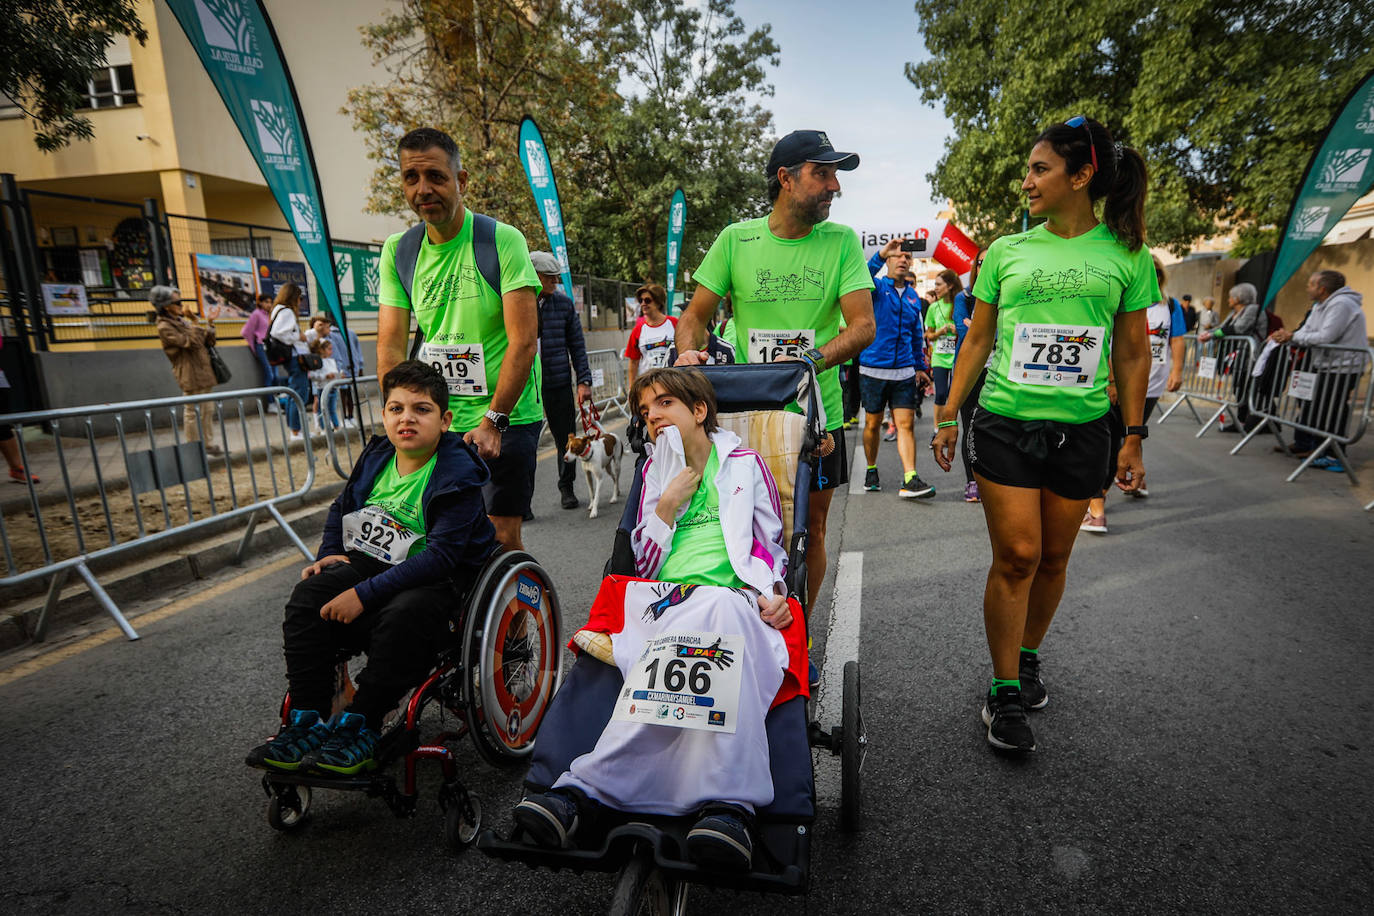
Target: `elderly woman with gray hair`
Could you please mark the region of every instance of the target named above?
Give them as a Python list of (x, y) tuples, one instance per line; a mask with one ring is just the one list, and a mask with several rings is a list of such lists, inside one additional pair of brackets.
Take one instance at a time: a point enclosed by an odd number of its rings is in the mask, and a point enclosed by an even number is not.
[[(1220, 325), (1211, 331), (1199, 331), (1198, 340), (1203, 343), (1209, 340), (1248, 335), (1259, 345), (1268, 336), (1268, 319), (1258, 300), (1257, 288), (1251, 283), (1240, 283), (1230, 287), (1229, 301), (1232, 311)], [(1234, 363), (1230, 368), (1237, 402), (1237, 416), (1225, 418), (1221, 427), (1222, 432), (1241, 432), (1250, 422), (1250, 412), (1247, 401), (1247, 393), (1250, 380), (1250, 353), (1244, 348), (1235, 350)]]
[[(214, 314), (207, 314), (207, 326), (202, 328), (184, 314), (178, 288), (158, 285), (151, 289), (149, 299), (155, 310), (157, 331), (164, 351), (171, 363), (175, 379), (185, 396), (209, 393), (216, 383), (207, 347), (215, 344)], [(184, 440), (189, 443), (203, 439), (206, 453), (213, 456), (223, 454), (222, 449), (213, 443), (206, 417), (212, 408), (206, 403), (184, 405), (183, 422)]]

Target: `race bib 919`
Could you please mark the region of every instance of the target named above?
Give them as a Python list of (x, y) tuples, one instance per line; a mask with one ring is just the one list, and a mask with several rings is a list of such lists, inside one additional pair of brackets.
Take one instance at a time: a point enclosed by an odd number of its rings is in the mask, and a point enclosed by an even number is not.
[(738, 635), (698, 632), (679, 632), (651, 638), (627, 675), (612, 717), (614, 720), (734, 734), (737, 724), (745, 639)]
[(1017, 323), (1013, 337), (1009, 380), (1021, 384), (1060, 387), (1090, 387), (1096, 378), (1106, 331), (1101, 327)]
[(488, 390), (483, 346), (479, 344), (439, 345), (426, 342), (421, 346), (418, 356), (419, 360), (429, 364), (445, 378), (451, 396), (484, 396), (488, 394)]
[(805, 352), (815, 347), (816, 333), (814, 329), (778, 329), (774, 330), (753, 328), (748, 331), (748, 361), (755, 363), (769, 363), (785, 359), (800, 359)]

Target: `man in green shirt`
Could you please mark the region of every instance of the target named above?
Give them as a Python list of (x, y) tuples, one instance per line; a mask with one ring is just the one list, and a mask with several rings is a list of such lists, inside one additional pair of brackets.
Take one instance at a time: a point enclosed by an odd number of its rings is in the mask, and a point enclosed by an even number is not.
[(736, 223), (722, 231), (693, 275), (698, 285), (691, 302), (679, 320), (676, 338), (680, 365), (702, 364), (707, 323), (726, 294), (732, 297), (737, 362), (761, 362), (804, 358), (816, 368), (833, 450), (824, 456), (809, 504), (808, 599), (813, 603), (824, 577), (826, 521), (834, 489), (848, 482), (848, 452), (844, 439), (838, 368), (872, 342), (876, 330), (870, 292), (874, 287), (856, 233), (848, 227), (828, 222), (831, 201), (840, 188), (836, 171), (857, 168), (857, 154), (837, 152), (823, 132), (806, 130), (792, 132), (776, 143), (767, 166), (768, 189), (773, 208), (767, 217)]
[(405, 135), (397, 144), (401, 178), (406, 201), (425, 223), (408, 295), (398, 270), (397, 253), (404, 232), (389, 237), (383, 249), (380, 267), (378, 331), (378, 376), (382, 376), (407, 356), (412, 311), (425, 340), (416, 357), (440, 371), (448, 381), (454, 430), (475, 447), (490, 469), (491, 481), (483, 490), (487, 511), (503, 546), (522, 550), (521, 523), (529, 511), (534, 482), (538, 438), (543, 417), (537, 351), (537, 292), (540, 287), (523, 235), (512, 226), (495, 223), (494, 242), (500, 265), (498, 290), (482, 275), (474, 248), (475, 218), (462, 204), (469, 173), (461, 167), (457, 145), (447, 134), (432, 128), (419, 128)]

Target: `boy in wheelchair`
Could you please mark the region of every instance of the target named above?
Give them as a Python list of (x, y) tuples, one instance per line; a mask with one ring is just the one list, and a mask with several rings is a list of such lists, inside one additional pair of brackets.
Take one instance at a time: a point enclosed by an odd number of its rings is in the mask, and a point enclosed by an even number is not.
[[(374, 437), (362, 451), (345, 486), (330, 508), (316, 562), (305, 568), (286, 605), (282, 631), (292, 711), (276, 736), (247, 754), (247, 764), (268, 769), (345, 776), (377, 768), (375, 753), (383, 719), (408, 691), (423, 682), (451, 635), (451, 616), (460, 586), (472, 579), (497, 547), (494, 530), (485, 512), (481, 488), (489, 477), (484, 463), (456, 433), (451, 432), (448, 385), (436, 369), (419, 361), (404, 361), (382, 379), (385, 437)], [(366, 652), (367, 664), (357, 676), (357, 690), (347, 708), (330, 717), (339, 656)]]
[(704, 867), (746, 871), (752, 863), (752, 812), (774, 799), (764, 718), (773, 704), (805, 690), (805, 627), (794, 623), (783, 580), (786, 562), (779, 495), (772, 475), (757, 452), (740, 447), (739, 436), (717, 426), (715, 393), (705, 374), (691, 368), (662, 368), (637, 377), (629, 396), (645, 420), (654, 451), (644, 465), (641, 501), (631, 539), (639, 580), (610, 576), (603, 583), (586, 628), (574, 637), (576, 645), (619, 667), (626, 681), (614, 714), (591, 752), (576, 758), (548, 792), (526, 796), (516, 807), (513, 817), (537, 845), (567, 847), (580, 824), (599, 816), (601, 806), (625, 812), (698, 817), (687, 837), (687, 856)]

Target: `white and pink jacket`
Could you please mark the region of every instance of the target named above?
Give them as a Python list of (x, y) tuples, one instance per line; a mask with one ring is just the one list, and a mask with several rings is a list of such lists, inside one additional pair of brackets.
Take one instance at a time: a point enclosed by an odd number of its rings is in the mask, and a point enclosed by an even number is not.
[[(732, 567), (740, 580), (762, 593), (773, 593), (775, 584), (782, 583), (786, 566), (780, 498), (775, 480), (759, 453), (741, 446), (739, 437), (729, 430), (719, 429), (709, 435), (721, 463), (715, 481), (719, 497), (719, 513), (724, 540)], [(658, 437), (643, 468), (643, 482), (636, 524), (630, 536), (639, 577), (656, 579), (670, 551), (675, 530), (656, 515), (656, 508), (664, 488), (687, 464), (679, 430), (668, 426)], [(688, 501), (684, 501), (678, 516), (688, 509)]]

